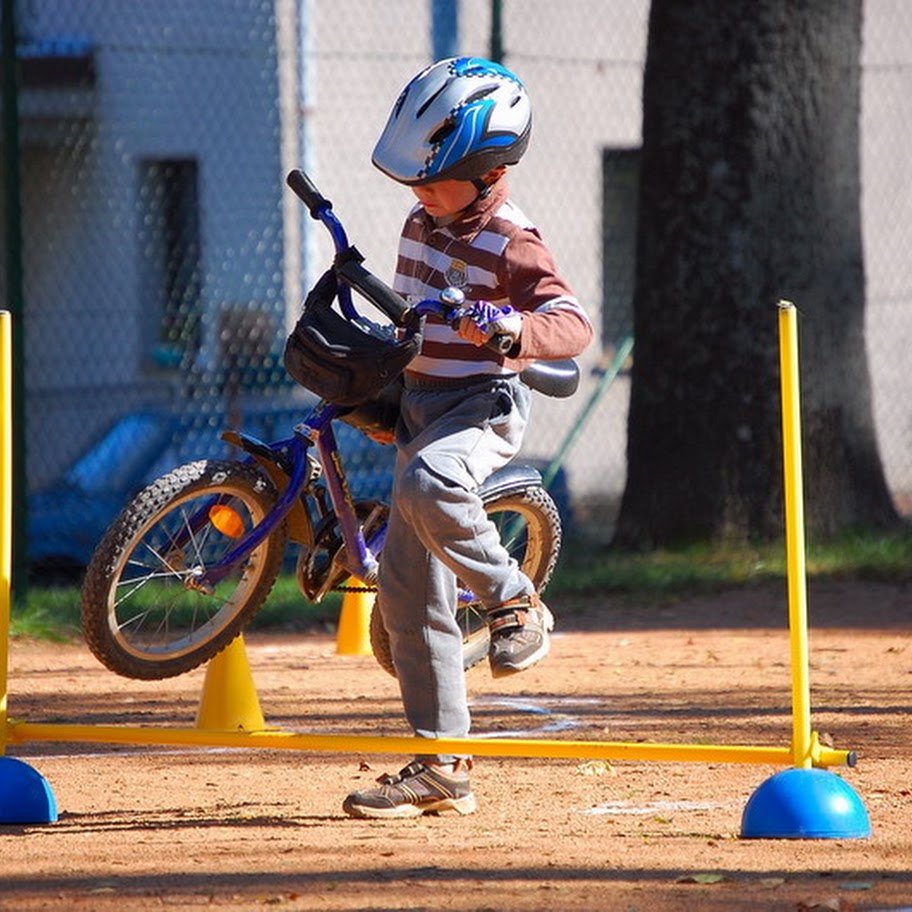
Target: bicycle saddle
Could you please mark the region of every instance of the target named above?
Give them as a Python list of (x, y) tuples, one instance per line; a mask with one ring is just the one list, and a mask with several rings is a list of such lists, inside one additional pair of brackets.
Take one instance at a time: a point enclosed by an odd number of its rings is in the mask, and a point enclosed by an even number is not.
[(532, 389), (552, 398), (565, 398), (574, 394), (579, 386), (580, 373), (578, 365), (574, 359), (565, 359), (554, 361), (538, 361), (534, 363), (520, 373), (520, 380)]

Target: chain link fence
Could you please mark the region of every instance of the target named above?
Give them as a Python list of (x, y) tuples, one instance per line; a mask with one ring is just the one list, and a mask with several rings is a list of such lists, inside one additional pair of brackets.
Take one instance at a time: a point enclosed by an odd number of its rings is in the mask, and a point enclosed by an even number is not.
[[(105, 0), (20, 0), (15, 4), (20, 78), (18, 92), (19, 181), (15, 191), (21, 207), (21, 240), (4, 230), (4, 256), (23, 263), (19, 355), (25, 362), (27, 467), (33, 554), (68, 550), (76, 561), (91, 550), (101, 526), (135, 486), (188, 458), (225, 453), (218, 430), (239, 425), (270, 438), (283, 434), (309, 399), (284, 374), (280, 353), (303, 293), (332, 259), (332, 245), (283, 184), (288, 169), (303, 166), (330, 200), (373, 272), (391, 276), (399, 228), (411, 201), (410, 193), (370, 167), (370, 152), (403, 83), (437, 54), (490, 54), (498, 49), (528, 85), (535, 109), (534, 138), (522, 165), (510, 175), (515, 199), (537, 224), (598, 327), (598, 341), (584, 357), (582, 391), (570, 402), (538, 401), (524, 456), (546, 463), (571, 440), (585, 411), (585, 433), (565, 458), (566, 510), (605, 520), (624, 486), (627, 376), (605, 387), (600, 374), (630, 332), (640, 114), (649, 0), (388, 0), (382, 4), (345, 0), (160, 0), (154, 4)], [(905, 255), (912, 187), (908, 155), (912, 66), (912, 6), (902, 0), (866, 0), (864, 59), (864, 221), (869, 291), (869, 346), (883, 458), (899, 503), (912, 488), (911, 423), (902, 368), (912, 331), (909, 309), (912, 264)], [(346, 442), (363, 463), (363, 483), (385, 458), (356, 436)], [(9, 269), (0, 279), (3, 300), (10, 298)]]

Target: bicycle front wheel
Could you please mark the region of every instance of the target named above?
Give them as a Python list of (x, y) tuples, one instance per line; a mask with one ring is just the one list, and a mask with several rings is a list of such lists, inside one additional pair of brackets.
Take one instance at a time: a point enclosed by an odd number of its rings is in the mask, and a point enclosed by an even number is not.
[[(558, 559), (561, 542), (560, 514), (554, 501), (543, 487), (533, 486), (503, 493), (485, 504), (486, 513), (499, 530), (502, 543), (540, 594), (544, 590), (551, 578)], [(467, 671), (487, 657), (489, 645), (489, 635), (486, 616), (481, 604), (460, 586), (460, 602), (457, 608), (457, 619), (463, 634), (463, 665)], [(374, 607), (370, 621), (370, 637), (374, 656), (386, 671), (395, 676), (395, 668), (390, 649), (389, 638), (378, 609)]]
[(233, 462), (204, 460), (181, 466), (151, 484), (136, 496), (104, 535), (89, 564), (83, 585), (82, 624), (85, 640), (95, 656), (112, 671), (130, 678), (153, 680), (176, 676), (203, 664), (231, 642), (263, 604), (280, 570), (287, 535), (284, 523), (215, 582), (206, 582), (205, 574), (230, 552), (245, 534), (265, 518), (275, 503), (276, 493), (271, 481), (252, 467)]

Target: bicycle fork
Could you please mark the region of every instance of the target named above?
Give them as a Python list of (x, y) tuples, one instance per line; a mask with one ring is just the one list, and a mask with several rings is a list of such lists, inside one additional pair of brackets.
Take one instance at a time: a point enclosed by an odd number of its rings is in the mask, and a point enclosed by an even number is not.
[[(365, 583), (375, 583), (378, 570), (376, 554), (382, 546), (385, 528), (381, 529), (367, 541), (363, 529), (373, 527), (375, 517), (359, 518), (340, 460), (340, 455), (331, 423), (338, 410), (326, 404), (306, 423), (295, 428), (295, 437), (280, 444), (266, 445), (239, 432), (227, 432), (221, 436), (248, 454), (248, 461), (257, 463), (269, 474), (281, 495), (263, 520), (239, 538), (237, 544), (217, 562), (193, 579), (194, 588), (214, 587), (270, 535), (286, 517), (290, 517), (292, 538), (305, 546), (314, 544), (313, 521), (303, 503), (303, 494), (322, 473), (345, 546), (337, 557), (344, 570)], [(226, 497), (214, 497), (197, 512), (188, 524), (187, 539), (213, 519), (214, 508), (225, 503)], [(319, 454), (319, 462), (308, 453), (312, 444)], [(322, 498), (316, 497), (317, 502), (323, 507)]]

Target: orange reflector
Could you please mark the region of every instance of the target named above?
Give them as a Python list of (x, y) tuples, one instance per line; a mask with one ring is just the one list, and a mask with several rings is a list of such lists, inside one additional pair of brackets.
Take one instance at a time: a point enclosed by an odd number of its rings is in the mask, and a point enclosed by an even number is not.
[(217, 504), (211, 507), (208, 512), (209, 518), (213, 526), (221, 533), (231, 538), (240, 538), (244, 532), (244, 523), (239, 513), (229, 506)]

